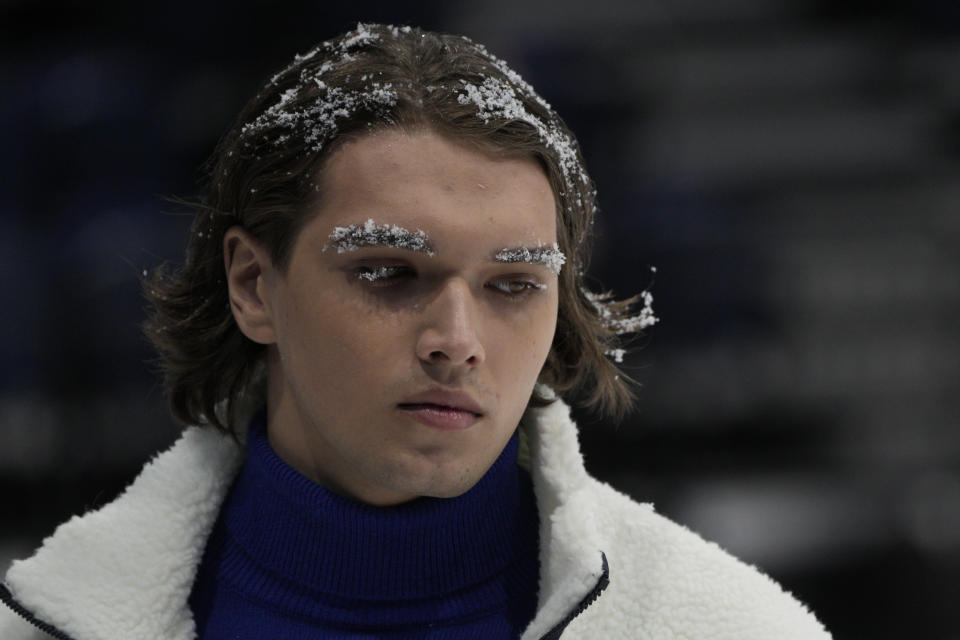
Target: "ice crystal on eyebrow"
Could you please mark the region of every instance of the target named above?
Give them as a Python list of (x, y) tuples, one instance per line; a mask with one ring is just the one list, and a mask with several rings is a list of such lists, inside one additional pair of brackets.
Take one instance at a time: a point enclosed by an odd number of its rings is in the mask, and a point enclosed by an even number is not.
[[(426, 233), (419, 229), (414, 232), (397, 225), (384, 224), (378, 226), (371, 217), (362, 225), (355, 224), (344, 227), (335, 227), (329, 236), (329, 240), (337, 247), (338, 253), (350, 252), (366, 246), (384, 246), (410, 250), (425, 253), (429, 256), (435, 255)], [(324, 245), (323, 252), (327, 249), (329, 245)]]
[(530, 249), (525, 247), (513, 249), (503, 249), (495, 254), (495, 260), (508, 263), (523, 263), (542, 264), (558, 275), (566, 261), (564, 253), (559, 248), (556, 242), (552, 246), (542, 246)]

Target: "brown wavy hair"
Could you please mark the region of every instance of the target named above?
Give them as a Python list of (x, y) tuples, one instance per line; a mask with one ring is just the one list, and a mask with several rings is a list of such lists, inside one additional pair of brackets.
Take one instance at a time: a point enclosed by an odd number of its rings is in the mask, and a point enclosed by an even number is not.
[[(628, 379), (608, 357), (622, 334), (640, 327), (628, 309), (635, 299), (616, 302), (607, 294), (590, 294), (583, 280), (588, 257), (588, 234), (595, 211), (595, 192), (573, 135), (552, 108), (515, 73), (482, 46), (463, 37), (381, 25), (358, 25), (357, 29), (319, 45), (272, 78), (245, 108), (211, 156), (204, 193), (190, 205), (195, 215), (183, 265), (176, 269), (161, 264), (143, 279), (143, 292), (152, 308), (144, 325), (145, 334), (156, 348), (173, 416), (185, 424), (209, 425), (232, 433), (240, 400), (263, 387), (265, 347), (246, 338), (236, 325), (228, 301), (222, 243), (225, 230), (238, 224), (269, 248), (274, 265), (285, 270), (297, 234), (312, 216), (325, 160), (346, 140), (388, 127), (427, 129), (488, 152), (532, 156), (543, 166), (555, 196), (559, 247), (568, 260), (559, 277), (559, 309), (556, 335), (538, 381), (559, 393), (581, 391), (587, 405), (620, 417), (634, 402)], [(548, 404), (551, 399), (538, 388), (531, 399), (533, 407)], [(498, 108), (497, 96), (506, 98), (506, 108)], [(471, 85), (474, 99), (464, 96)]]

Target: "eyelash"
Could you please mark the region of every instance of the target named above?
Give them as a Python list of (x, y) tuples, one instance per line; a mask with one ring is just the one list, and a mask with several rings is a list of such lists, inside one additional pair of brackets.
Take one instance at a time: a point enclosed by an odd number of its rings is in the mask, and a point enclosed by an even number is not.
[[(491, 283), (492, 288), (509, 297), (521, 297), (532, 291), (540, 291), (546, 289), (546, 285), (530, 281), (524, 280), (501, 279), (496, 280)], [(522, 285), (521, 291), (510, 291), (509, 287), (516, 284)], [(497, 285), (502, 283), (507, 286), (503, 288)]]
[(413, 274), (407, 267), (393, 265), (363, 266), (357, 267), (355, 271), (356, 277), (360, 280), (366, 281), (375, 286), (386, 286), (376, 284), (377, 282), (394, 280), (408, 273)]
[[(396, 265), (378, 265), (374, 266), (362, 265), (353, 270), (356, 278), (366, 285), (373, 287), (386, 287), (400, 284), (401, 280), (415, 276), (413, 270), (408, 267)], [(519, 299), (525, 297), (532, 292), (545, 290), (547, 285), (529, 280), (505, 278), (501, 278), (492, 281), (488, 286), (500, 294), (512, 299)], [(509, 291), (513, 285), (521, 285), (520, 291)]]

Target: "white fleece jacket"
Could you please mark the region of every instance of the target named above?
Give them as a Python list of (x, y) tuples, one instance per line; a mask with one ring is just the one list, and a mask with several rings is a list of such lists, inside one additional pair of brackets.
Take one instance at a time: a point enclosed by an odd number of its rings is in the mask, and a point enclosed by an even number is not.
[[(548, 408), (530, 410), (522, 425), (541, 521), (541, 571), (537, 613), (521, 638), (685, 640), (823, 640), (831, 637), (812, 614), (770, 579), (692, 533), (586, 474), (575, 428), (566, 405), (558, 401)], [(229, 486), (242, 461), (243, 451), (232, 440), (212, 430), (189, 428), (171, 448), (148, 463), (130, 487), (113, 503), (62, 524), (31, 558), (13, 563), (4, 580), (6, 595), (20, 610), (74, 640), (191, 640), (196, 634), (187, 601), (204, 546)], [(51, 637), (0, 603), (0, 637), (4, 640), (37, 640)]]

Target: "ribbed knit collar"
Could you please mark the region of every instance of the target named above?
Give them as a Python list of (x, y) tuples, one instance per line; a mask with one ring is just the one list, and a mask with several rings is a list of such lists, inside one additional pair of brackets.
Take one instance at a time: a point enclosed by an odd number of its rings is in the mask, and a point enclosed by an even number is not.
[(536, 531), (536, 515), (528, 500), (521, 500), (520, 473), (524, 473), (517, 464), (518, 438), (516, 432), (494, 464), (475, 486), (456, 499), (420, 498), (394, 507), (372, 507), (338, 495), (300, 474), (281, 459), (270, 446), (265, 430), (265, 413), (259, 413), (250, 424), (247, 457), (222, 515), (229, 536), (251, 563), (268, 575), (285, 579), (311, 591), (364, 600), (408, 600), (449, 594), (488, 580), (516, 562), (518, 553), (526, 554), (530, 531)]

